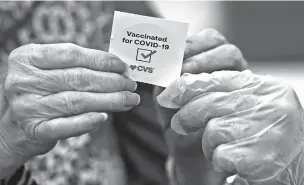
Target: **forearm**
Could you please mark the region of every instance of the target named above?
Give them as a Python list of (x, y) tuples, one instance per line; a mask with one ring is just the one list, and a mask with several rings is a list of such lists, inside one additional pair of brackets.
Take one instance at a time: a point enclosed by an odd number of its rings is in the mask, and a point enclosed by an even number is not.
[(11, 153), (4, 141), (3, 136), (3, 134), (0, 130), (0, 179), (2, 179), (12, 174), (26, 162), (25, 160), (15, 156), (11, 154)]

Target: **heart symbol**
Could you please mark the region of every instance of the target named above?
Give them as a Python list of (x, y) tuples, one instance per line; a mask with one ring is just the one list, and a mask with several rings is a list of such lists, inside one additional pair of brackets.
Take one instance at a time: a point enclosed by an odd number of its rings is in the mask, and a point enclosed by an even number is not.
[(130, 67), (133, 71), (137, 66), (135, 65), (130, 65)]

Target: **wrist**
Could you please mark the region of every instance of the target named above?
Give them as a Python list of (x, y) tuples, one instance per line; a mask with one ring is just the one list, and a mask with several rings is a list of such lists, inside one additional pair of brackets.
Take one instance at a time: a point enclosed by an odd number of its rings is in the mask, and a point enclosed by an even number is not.
[[(18, 151), (11, 146), (13, 146), (21, 140), (20, 138), (12, 137), (10, 128), (8, 130), (9, 125), (13, 125), (10, 123), (9, 119), (5, 119), (9, 116), (5, 113), (0, 120), (0, 124), (1, 128), (0, 133), (0, 179), (2, 179), (8, 176), (21, 166), (27, 161), (27, 157), (23, 156), (17, 155)], [(21, 137), (21, 134), (18, 135)]]
[(3, 146), (1, 143), (0, 150), (0, 179), (3, 179), (11, 175), (12, 174), (20, 167), (25, 163), (25, 161), (11, 156), (12, 155), (7, 154), (6, 150), (1, 146)]

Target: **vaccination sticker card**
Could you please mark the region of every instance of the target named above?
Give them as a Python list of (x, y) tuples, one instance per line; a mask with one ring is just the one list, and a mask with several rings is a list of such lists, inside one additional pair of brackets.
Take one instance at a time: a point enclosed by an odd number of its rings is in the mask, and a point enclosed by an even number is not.
[(128, 65), (125, 75), (134, 81), (146, 83), (155, 85), (165, 87), (175, 80), (180, 77), (188, 28), (188, 24), (179, 22), (133, 14), (115, 11), (114, 16), (111, 37), (109, 52), (117, 56)]

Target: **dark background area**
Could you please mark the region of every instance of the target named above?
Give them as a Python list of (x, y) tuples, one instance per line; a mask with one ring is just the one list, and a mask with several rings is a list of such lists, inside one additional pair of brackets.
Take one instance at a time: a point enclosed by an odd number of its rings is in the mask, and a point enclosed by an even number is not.
[(225, 16), (224, 18), (227, 30), (226, 36), (234, 43), (242, 49), (248, 59), (256, 61), (265, 60), (269, 61), (302, 60), (304, 59), (304, 2), (267, 2), (259, 1), (257, 2), (223, 2), (225, 11)]

